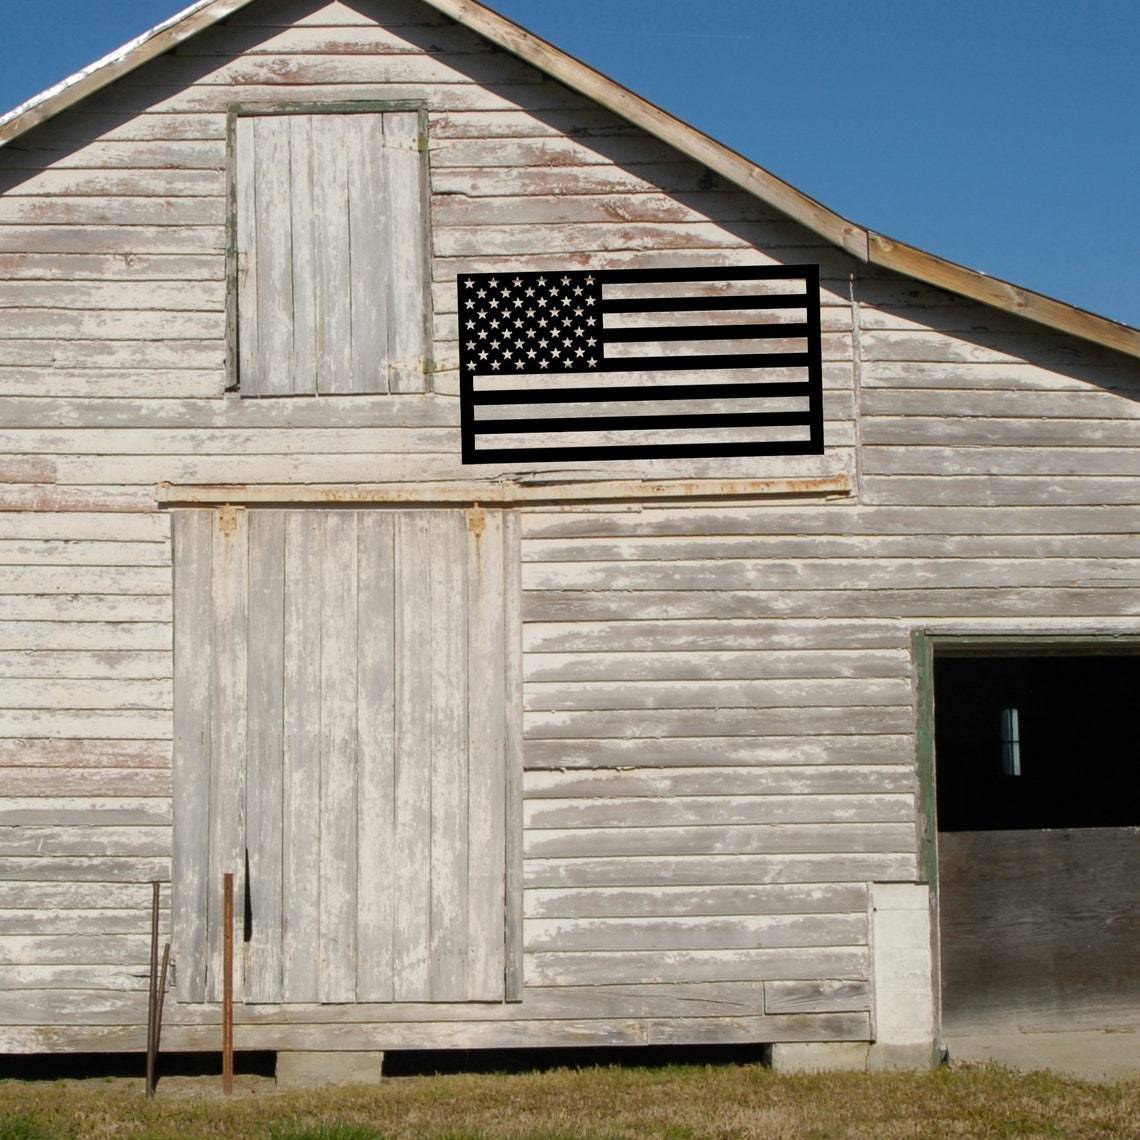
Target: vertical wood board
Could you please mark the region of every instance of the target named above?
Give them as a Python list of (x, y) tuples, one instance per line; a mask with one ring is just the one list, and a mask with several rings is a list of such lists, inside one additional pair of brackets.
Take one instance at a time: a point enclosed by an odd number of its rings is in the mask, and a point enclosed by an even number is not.
[(282, 928), (283, 1002), (318, 1001), (320, 878), (314, 871), (320, 848), (320, 673), (321, 645), (319, 577), (323, 566), (323, 525), (318, 513), (288, 512), (286, 518), (285, 563), (285, 598), (283, 804)]
[(213, 514), (209, 511), (176, 512), (174, 519), (175, 600), (174, 611), (175, 688), (179, 695), (174, 712), (173, 769), (174, 827), (172, 913), (174, 953), (179, 964), (176, 990), (182, 1001), (203, 1001), (206, 993), (206, 914), (209, 828), (211, 731), (210, 669), (204, 666), (213, 659), (211, 604)]
[(395, 627), (395, 518), (391, 513), (369, 512), (359, 515), (358, 576), (358, 733), (357, 808), (358, 812), (357, 945), (356, 980), (358, 1000), (380, 1002), (393, 1000), (393, 925), (401, 866), (396, 859), (394, 786), (396, 741)]
[(247, 707), (247, 760), (246, 817), (250, 907), (253, 916), (247, 953), (246, 996), (251, 1000), (271, 1001), (282, 992), (282, 898), (284, 770), (285, 514), (279, 511), (253, 512), (249, 519), (249, 642), (255, 651), (248, 654)]
[(319, 584), (309, 584), (319, 589), (321, 613), (320, 696), (320, 842), (319, 865), (320, 893), (320, 930), (319, 967), (321, 1000), (327, 1002), (353, 1001), (356, 995), (357, 773), (357, 514), (332, 511), (321, 520), (324, 528), (324, 556)]
[(396, 895), (394, 985), (395, 1000), (418, 1001), (430, 999), (431, 831), (432, 615), (429, 569), (432, 555), (430, 515), (403, 513), (397, 516), (396, 581), (396, 623), (397, 755), (393, 792), (395, 808), (395, 842), (402, 874)]
[[(207, 1000), (222, 1000), (222, 952), (225, 930), (221, 891), (225, 874), (234, 875), (234, 897), (239, 905), (245, 893), (245, 829), (248, 549), (247, 511), (224, 507), (216, 513), (212, 537), (213, 655), (211, 703), (211, 763), (209, 797), (209, 850), (207, 888), (208, 953), (207, 978)], [(234, 955), (234, 992), (241, 992), (242, 958)]]

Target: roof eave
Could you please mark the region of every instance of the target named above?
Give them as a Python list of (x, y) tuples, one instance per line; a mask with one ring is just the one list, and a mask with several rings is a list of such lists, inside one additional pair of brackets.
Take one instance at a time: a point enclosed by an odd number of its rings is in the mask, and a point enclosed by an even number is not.
[(1073, 305), (960, 265), (879, 233), (870, 232), (868, 262), (1033, 321), (1050, 328), (1140, 358), (1140, 330)]
[(552, 44), (474, 0), (427, 0), (432, 6), (555, 79), (662, 140), (864, 261), (868, 258), (868, 234), (864, 228), (839, 215), (750, 160)]
[(254, 0), (197, 0), (190, 5), (119, 48), (21, 104), (0, 118), (0, 146), (4, 145), (145, 63), (170, 50), (190, 37), (248, 5)]

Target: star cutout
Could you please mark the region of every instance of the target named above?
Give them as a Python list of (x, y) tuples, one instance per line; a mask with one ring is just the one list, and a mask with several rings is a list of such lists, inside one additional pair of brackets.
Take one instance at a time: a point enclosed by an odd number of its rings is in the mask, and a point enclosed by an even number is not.
[(517, 373), (560, 366), (564, 372), (599, 368), (600, 335), (585, 335), (603, 322), (587, 315), (599, 295), (596, 277), (569, 271), (555, 275), (520, 273), (508, 278), (478, 274), (461, 277), (462, 287), (470, 296), (459, 298), (461, 340), (461, 364), (465, 375), (496, 373), (512, 369)]

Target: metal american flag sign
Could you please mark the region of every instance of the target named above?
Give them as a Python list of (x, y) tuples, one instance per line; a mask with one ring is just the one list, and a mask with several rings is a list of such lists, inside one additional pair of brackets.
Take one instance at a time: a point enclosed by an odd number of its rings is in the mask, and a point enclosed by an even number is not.
[(592, 461), (731, 456), (807, 455), (823, 453), (820, 311), (818, 265), (646, 270), (591, 270), (462, 274), (457, 278), (463, 462)]

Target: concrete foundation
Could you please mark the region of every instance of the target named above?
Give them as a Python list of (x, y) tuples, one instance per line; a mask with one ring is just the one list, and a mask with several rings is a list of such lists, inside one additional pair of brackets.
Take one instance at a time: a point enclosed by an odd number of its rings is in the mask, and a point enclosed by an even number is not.
[(875, 1043), (869, 1047), (866, 1066), (869, 1071), (924, 1070), (937, 1067), (941, 1060), (941, 1052), (934, 1047), (932, 1043), (898, 1044)]
[(863, 1071), (867, 1068), (868, 1044), (864, 1042), (808, 1042), (804, 1043), (775, 1043), (770, 1046), (770, 1067), (775, 1071), (788, 1074), (836, 1071)]
[(1140, 1075), (1140, 1026), (1108, 1030), (1036, 1033), (1011, 1030), (1007, 1032), (994, 1031), (945, 1037), (951, 1064), (994, 1063), (1023, 1072), (1046, 1070), (1084, 1080), (1103, 1082), (1134, 1080)]
[(364, 1052), (340, 1051), (279, 1051), (276, 1060), (276, 1080), (279, 1088), (309, 1088), (380, 1083), (382, 1075), (383, 1052), (371, 1051)]

